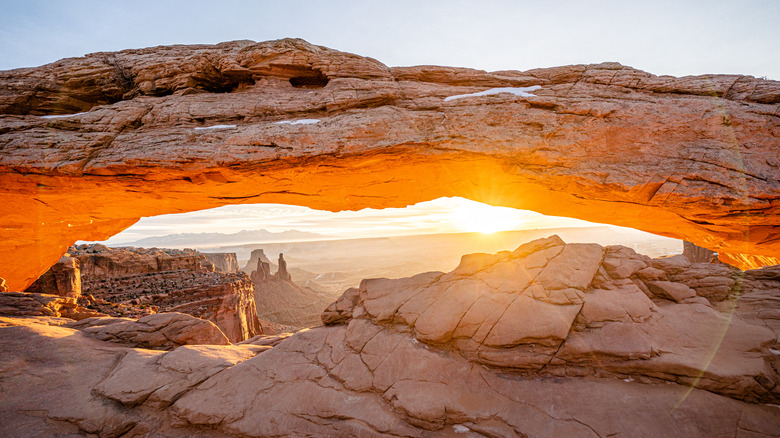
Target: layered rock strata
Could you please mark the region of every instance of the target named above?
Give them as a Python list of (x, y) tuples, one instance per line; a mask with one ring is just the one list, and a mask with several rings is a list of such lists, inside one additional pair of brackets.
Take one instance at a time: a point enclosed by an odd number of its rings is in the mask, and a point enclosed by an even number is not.
[(700, 247), (692, 243), (687, 241), (683, 241), (683, 255), (687, 258), (692, 262), (703, 263), (717, 261), (717, 253), (709, 249)]
[[(712, 271), (712, 278), (741, 278), (724, 297), (709, 293), (697, 272), (722, 265), (691, 263), (682, 256), (652, 260), (623, 247), (565, 243), (554, 237), (525, 244), (513, 252), (466, 255), (452, 273), (427, 273), (405, 279), (372, 279), (348, 291), (322, 317), (329, 325), (278, 337), (260, 336), (236, 346), (186, 346), (167, 352), (121, 347), (91, 339), (71, 328), (47, 326), (42, 319), (5, 318), (0, 329), (0, 369), (24, 362), (26, 367), (0, 375), (7, 396), (0, 408), (0, 433), (16, 436), (40, 436), (54, 433), (178, 437), (342, 436), (429, 436), (585, 437), (732, 436), (743, 438), (780, 435), (780, 393), (777, 388), (779, 309), (776, 294), (780, 279), (777, 267), (742, 273), (732, 269)], [(42, 377), (70, 375), (60, 383), (70, 395), (66, 404), (46, 387), (34, 389)], [(34, 353), (57, 345), (72, 354), (58, 358)], [(679, 295), (653, 293), (652, 285), (664, 290), (686, 287), (694, 292)]]
[(80, 320), (93, 317), (101, 317), (108, 316), (95, 310), (79, 306), (75, 298), (45, 294), (21, 292), (0, 292), (0, 316), (21, 317), (36, 317), (40, 316), (44, 317), (65, 318), (76, 320)]
[(80, 261), (76, 258), (70, 257), (66, 255), (61, 258), (32, 284), (24, 291), (34, 293), (49, 294), (79, 299), (81, 292), (81, 284)]
[(239, 267), (237, 257), (235, 253), (203, 253), (206, 259), (213, 264), (217, 272), (234, 273), (239, 272)]
[(238, 41), (209, 46), (171, 46), (88, 55), (43, 66), (0, 72), (0, 194), (6, 202), (0, 203), (0, 274), (13, 290), (23, 290), (59, 258), (75, 240), (102, 240), (144, 217), (242, 203), (287, 203), (328, 210), (397, 207), (445, 196), (461, 196), (482, 202), (630, 227), (691, 241), (743, 266), (778, 262), (780, 243), (777, 235), (780, 163), (777, 159), (780, 82), (739, 75), (657, 76), (615, 63), (497, 72), (430, 66), (388, 68), (376, 60), (313, 45), (301, 40), (288, 39), (261, 43)]
[[(88, 304), (114, 316), (140, 316), (145, 313), (166, 312), (180, 312), (214, 322), (232, 342), (240, 342), (263, 332), (256, 311), (253, 285), (247, 274), (214, 272), (214, 266), (204, 255), (193, 250), (126, 248), (110, 248), (98, 245), (84, 245), (70, 250), (73, 257), (81, 261), (83, 292), (91, 298)], [(130, 314), (128, 308), (136, 310)]]

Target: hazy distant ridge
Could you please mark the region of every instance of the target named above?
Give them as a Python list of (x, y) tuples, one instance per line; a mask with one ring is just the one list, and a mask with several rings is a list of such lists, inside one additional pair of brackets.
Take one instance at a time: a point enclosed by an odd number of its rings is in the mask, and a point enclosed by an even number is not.
[(209, 233), (180, 233), (149, 237), (135, 241), (121, 244), (121, 246), (152, 247), (202, 247), (216, 245), (258, 243), (309, 240), (316, 240), (328, 237), (321, 234), (294, 230), (289, 230), (281, 232), (272, 232), (262, 229), (257, 230), (243, 230), (239, 232), (230, 234), (213, 232)]

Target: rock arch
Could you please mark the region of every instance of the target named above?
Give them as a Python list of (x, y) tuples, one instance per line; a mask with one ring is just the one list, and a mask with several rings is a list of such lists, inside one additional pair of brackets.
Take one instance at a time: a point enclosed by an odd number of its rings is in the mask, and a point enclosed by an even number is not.
[[(22, 289), (48, 268), (74, 240), (103, 239), (133, 224), (140, 217), (196, 210), (237, 203), (288, 203), (328, 210), (397, 207), (445, 196), (460, 196), (482, 202), (624, 226), (690, 241), (738, 261), (743, 267), (776, 262), (780, 254), (780, 154), (780, 82), (737, 75), (710, 75), (678, 78), (654, 75), (615, 63), (497, 72), (433, 66), (388, 68), (376, 60), (312, 45), (302, 40), (288, 39), (261, 43), (238, 41), (209, 46), (172, 46), (87, 55), (39, 67), (0, 72), (0, 277), (6, 278), (11, 289)], [(317, 73), (316, 86), (296, 87), (290, 82), (304, 71)]]

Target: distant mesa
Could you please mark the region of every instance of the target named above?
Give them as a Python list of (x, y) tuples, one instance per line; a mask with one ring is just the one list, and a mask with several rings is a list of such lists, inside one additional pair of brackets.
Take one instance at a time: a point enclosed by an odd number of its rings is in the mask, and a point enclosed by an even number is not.
[(261, 229), (257, 230), (245, 230), (235, 233), (219, 233), (215, 232), (205, 233), (180, 233), (149, 237), (116, 246), (151, 247), (181, 248), (186, 247), (199, 248), (222, 245), (231, 245), (256, 243), (313, 240), (318, 240), (329, 237), (321, 234), (295, 230), (290, 230), (279, 232), (274, 232)]

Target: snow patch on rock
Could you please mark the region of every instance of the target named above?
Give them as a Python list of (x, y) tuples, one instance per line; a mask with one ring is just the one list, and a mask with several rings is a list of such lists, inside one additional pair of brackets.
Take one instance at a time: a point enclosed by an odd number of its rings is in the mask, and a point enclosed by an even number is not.
[(198, 130), (207, 130), (226, 129), (230, 129), (238, 127), (235, 125), (213, 125), (215, 126), (203, 127), (197, 127), (193, 129)]
[(535, 91), (542, 88), (538, 85), (534, 86), (524, 87), (513, 87), (493, 88), (479, 92), (474, 93), (450, 96), (445, 98), (444, 101), (450, 101), (463, 98), (492, 95), (504, 93), (507, 93), (522, 97), (532, 97), (536, 95), (529, 93), (531, 91)]
[(87, 113), (85, 112), (82, 112), (78, 113), (62, 115), (51, 115), (39, 116), (43, 119), (48, 119), (65, 118), (77, 116), (82, 115)]
[(281, 121), (274, 123), (277, 124), (283, 124), (298, 125), (302, 125), (315, 124), (319, 122), (321, 120), (317, 119), (299, 119), (301, 120), (287, 121)]

